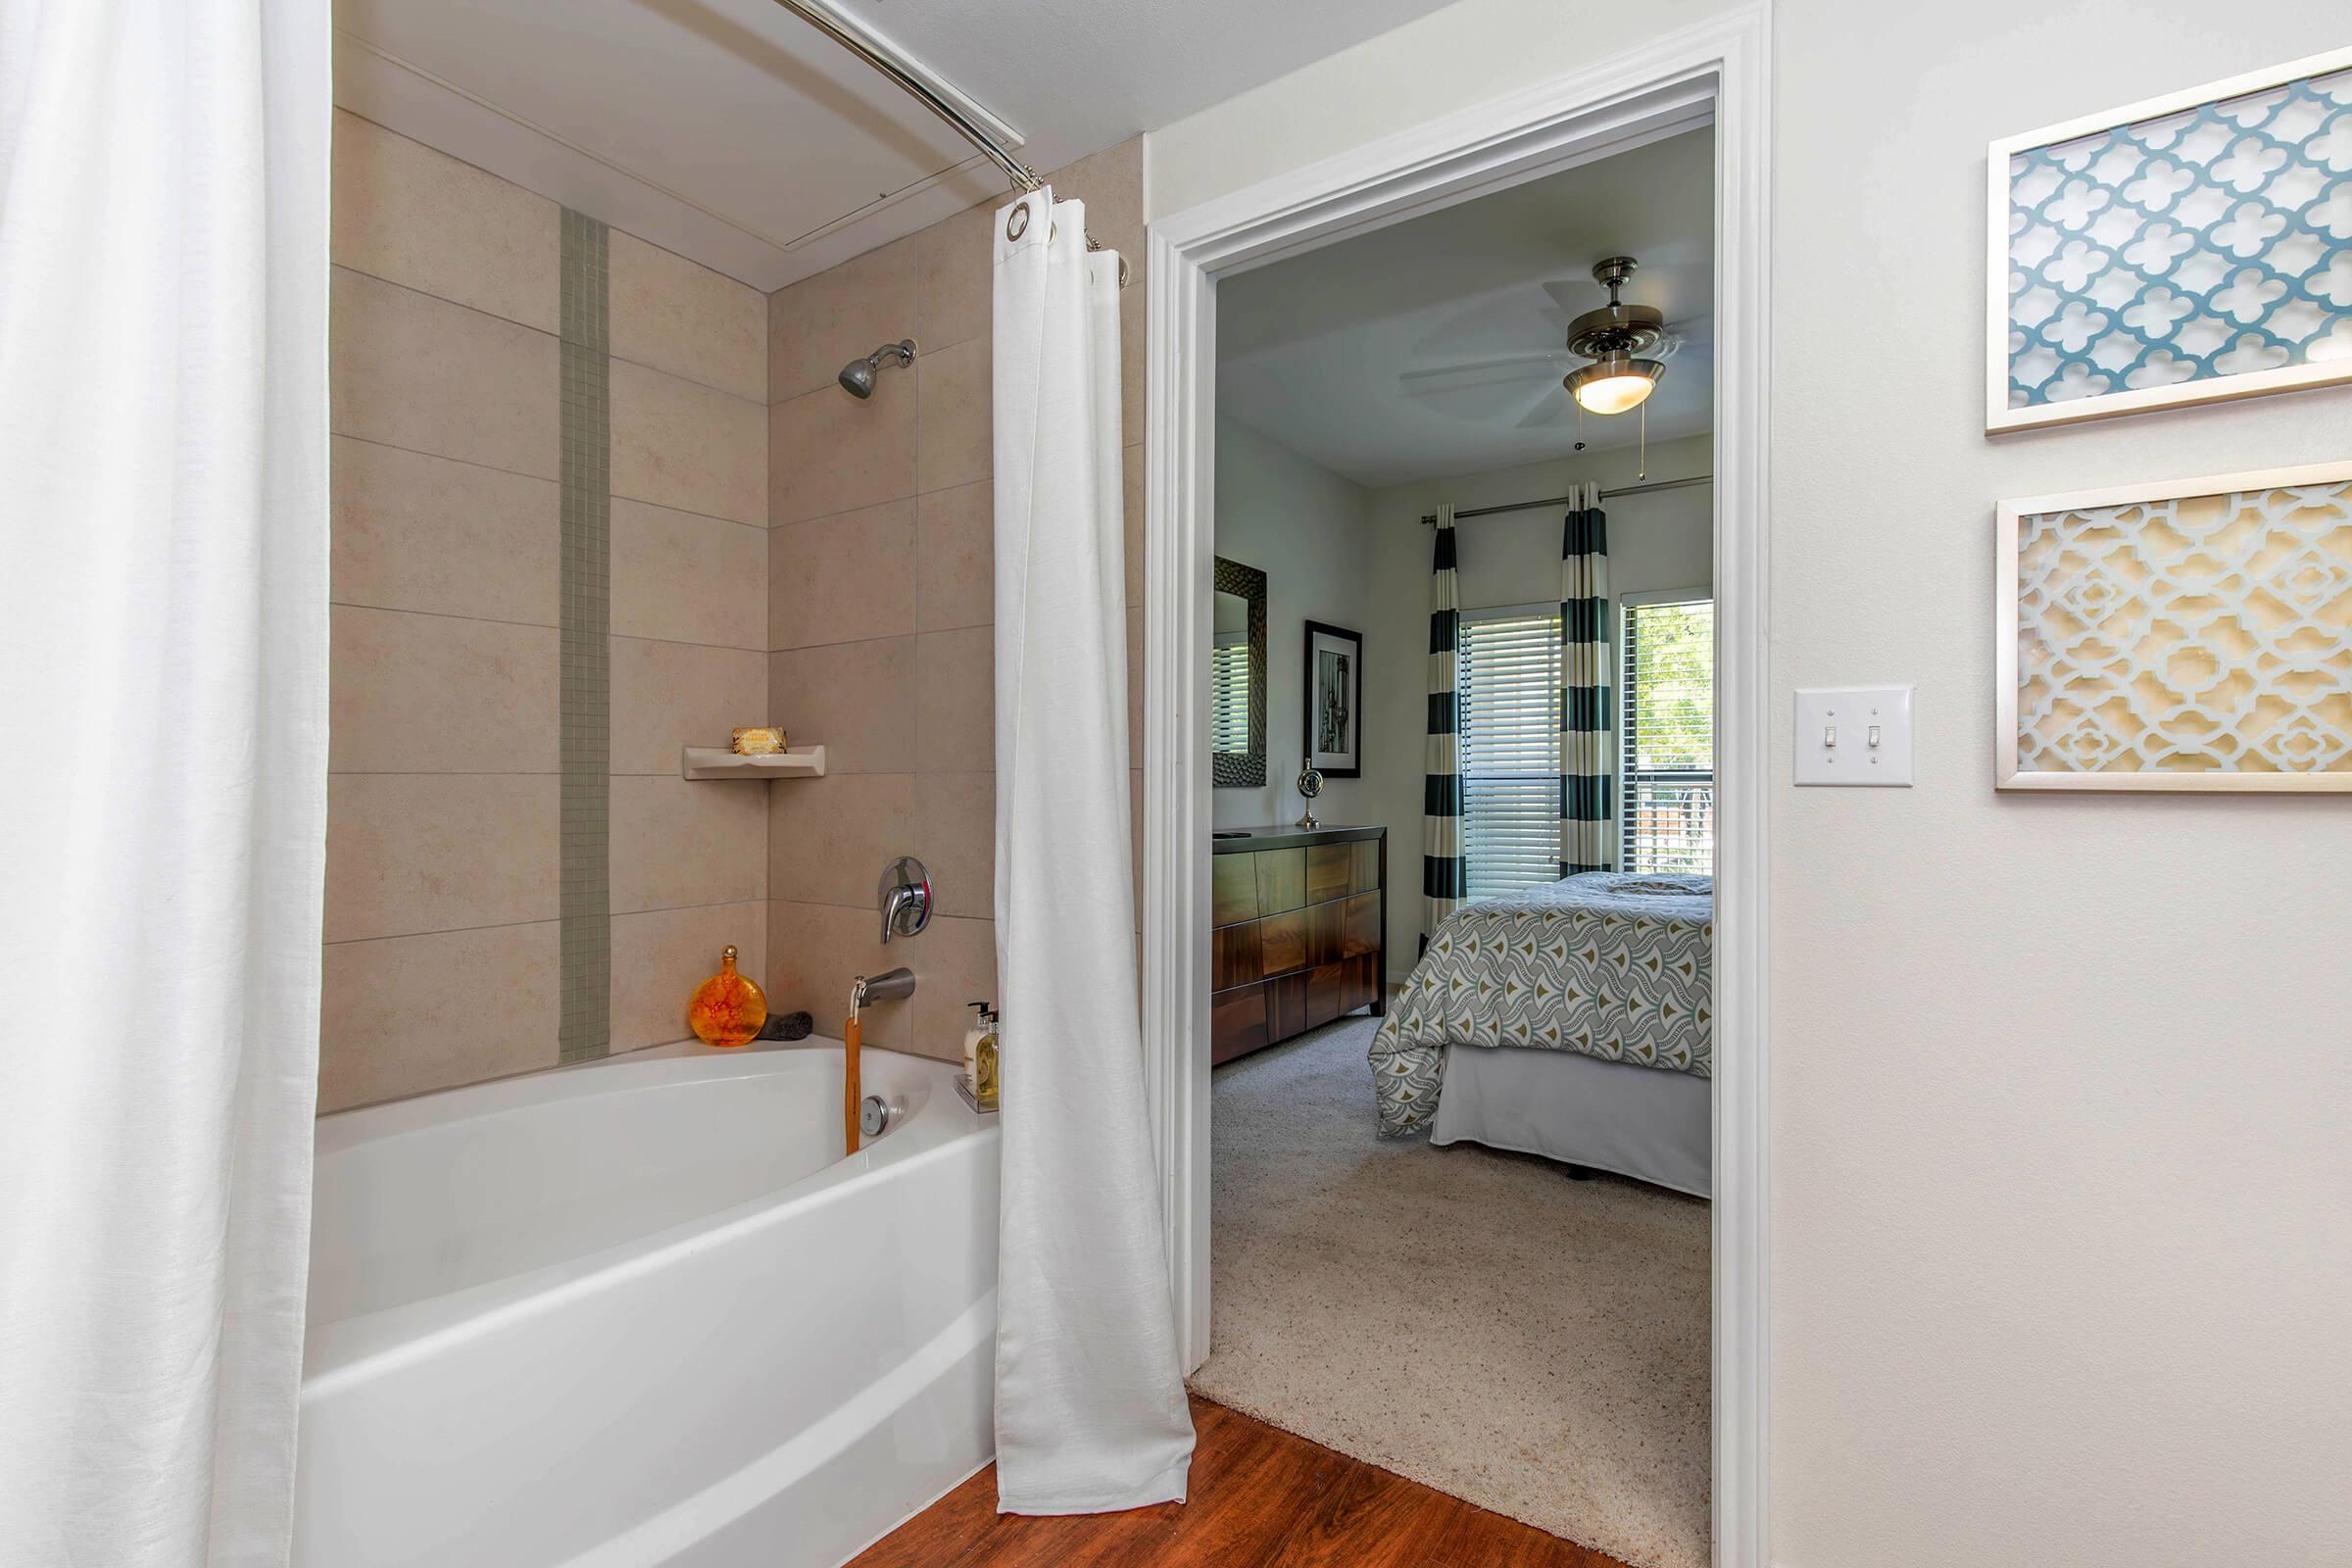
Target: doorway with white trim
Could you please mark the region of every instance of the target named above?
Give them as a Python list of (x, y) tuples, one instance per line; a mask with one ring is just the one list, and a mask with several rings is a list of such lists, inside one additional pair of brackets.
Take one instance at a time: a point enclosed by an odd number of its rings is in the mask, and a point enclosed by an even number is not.
[[(1198, 1388), (1294, 1430), (1637, 1561), (1761, 1563), (1761, 1059), (1762, 30), (1740, 16), (1594, 71), (1413, 131), (1152, 224), (1146, 689), (1145, 1026), (1180, 1327)], [(1617, 902), (1690, 894), (1659, 883), (1710, 872), (1703, 1036), (1612, 1029), (1600, 1049), (1457, 1052), (1392, 988), (1431, 970), (1422, 940), (1533, 913), (1512, 901), (1600, 875)], [(1517, 1469), (1508, 1490), (1479, 1494), (1477, 1444), (1610, 1447), (1609, 1397), (1544, 1388), (1568, 1328), (1544, 1316), (1559, 1286), (1518, 1277), (1582, 1256), (1591, 1326), (1669, 1318), (1677, 1333), (1634, 1339), (1628, 1364), (1680, 1364), (1684, 1495), (1663, 1513), (1618, 1509), (1623, 1472)], [(1328, 850), (1331, 828), (1378, 830), (1382, 1016), (1348, 1017), (1348, 949), (1317, 956), (1287, 901), (1286, 852)], [(1664, 310), (1673, 359), (1637, 340), (1620, 358), (1685, 393), (1628, 420), (1561, 382), (1604, 356), (1561, 358), (1575, 321), (1615, 300)], [(1255, 771), (1216, 788), (1249, 726), (1219, 723), (1215, 613), (1237, 568), (1259, 572), (1261, 751)], [(1682, 1142), (1682, 1166), (1610, 1153), (1607, 1132), (1642, 1120), (1584, 1083), (1559, 1093), (1476, 1068), (1533, 1057), (1698, 1089), (1632, 1145)], [(1601, 1243), (1680, 1206), (1682, 1270), (1637, 1279)], [(1699, 217), (1695, 259), (1635, 195), (1608, 242), (1610, 181), (1639, 193), (1685, 185)], [(1549, 277), (1509, 276), (1508, 244), (1480, 225), (1515, 209), (1528, 229), (1553, 215)], [(1439, 533), (1457, 540), (1451, 646), (1437, 652)], [(1458, 1192), (1428, 1190), (1397, 1156), (1482, 1167)], [(1577, 577), (1578, 529), (1606, 521), (1599, 580)], [(1560, 1016), (1519, 1009), (1466, 1027), (1558, 1033)], [(1544, 743), (1606, 701), (1605, 739)], [(1364, 497), (1361, 559), (1341, 561), (1350, 494)], [(1435, 743), (1439, 663), (1450, 668), (1451, 743)], [(1358, 1121), (1309, 1132), (1301, 1107), (1329, 1103)], [(1575, 1103), (1608, 1106), (1597, 1127), (1574, 1131)], [(1354, 667), (1337, 707), (1319, 685), (1349, 662)], [(1441, 795), (1454, 802), (1454, 837), (1431, 821)], [(1542, 532), (1549, 560), (1538, 574), (1522, 538)], [(1367, 890), (1344, 876), (1321, 890), (1359, 903)], [(1663, 902), (1623, 917), (1673, 928)], [(1303, 1007), (1319, 970), (1344, 988)], [(1613, 1433), (1633, 1447), (1656, 1443), (1637, 1421)], [(1214, 1077), (1211, 1057), (1263, 1039)], [(1653, 270), (1605, 267), (1643, 247)]]

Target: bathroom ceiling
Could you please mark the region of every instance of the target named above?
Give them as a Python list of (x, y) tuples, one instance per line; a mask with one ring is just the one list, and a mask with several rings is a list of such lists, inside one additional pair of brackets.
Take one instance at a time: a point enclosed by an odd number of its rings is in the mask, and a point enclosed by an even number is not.
[[(766, 0), (335, 0), (337, 104), (762, 289), (774, 289), (1004, 191), (1004, 179), (920, 106), (798, 16)], [(1044, 172), (1175, 120), (1441, 7), (1439, 0), (842, 0), (839, 8), (896, 44), (1028, 139), (1015, 155)]]
[[(1569, 171), (1227, 279), (1218, 287), (1218, 409), (1329, 470), (1371, 488), (1527, 464), (1567, 455), (1580, 435), (1576, 411), (1559, 384), (1566, 370), (1587, 363), (1563, 350), (1569, 319), (1607, 301), (1590, 270), (1601, 258), (1630, 253), (1641, 264), (1623, 298), (1661, 309), (1680, 343), (1647, 406), (1650, 442), (1703, 433), (1712, 427), (1713, 133), (1707, 128), (1683, 132)], [(1592, 450), (1635, 443), (1641, 416), (1583, 416), (1581, 436)]]

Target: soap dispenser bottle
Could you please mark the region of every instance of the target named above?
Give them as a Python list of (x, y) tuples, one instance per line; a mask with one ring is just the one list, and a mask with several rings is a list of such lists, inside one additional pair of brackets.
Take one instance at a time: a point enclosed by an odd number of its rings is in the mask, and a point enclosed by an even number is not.
[(965, 1081), (975, 1097), (978, 1093), (977, 1047), (986, 1033), (988, 1006), (985, 1002), (976, 1001), (965, 1004), (974, 1012), (975, 1018), (965, 1032), (962, 1041), (962, 1055)]
[(973, 1095), (981, 1109), (993, 1111), (999, 1108), (1000, 1086), (1000, 1020), (995, 1012), (982, 1008), (982, 1033), (974, 1048)]

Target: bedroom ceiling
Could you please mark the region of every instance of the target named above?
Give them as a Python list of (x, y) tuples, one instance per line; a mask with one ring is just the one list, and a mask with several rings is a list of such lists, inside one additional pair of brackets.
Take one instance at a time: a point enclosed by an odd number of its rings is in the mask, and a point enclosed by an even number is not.
[[(765, 0), (336, 0), (335, 98), (341, 106), (763, 289), (776, 288), (1004, 191), (1004, 180), (918, 104), (803, 20)], [(842, 0), (840, 9), (882, 34), (1028, 138), (1016, 155), (1043, 172), (1158, 126), (1438, 8), (1445, 0)]]
[[(1218, 409), (1331, 471), (1371, 488), (1565, 457), (1579, 436), (1576, 411), (1559, 385), (1562, 373), (1584, 363), (1562, 348), (1569, 318), (1607, 300), (1590, 270), (1601, 258), (1629, 253), (1642, 264), (1623, 297), (1661, 309), (1680, 343), (1647, 406), (1650, 442), (1703, 433), (1712, 427), (1713, 130), (1703, 127), (1237, 276), (1218, 287)], [(1635, 443), (1640, 416), (1583, 416), (1582, 437), (1592, 450)]]

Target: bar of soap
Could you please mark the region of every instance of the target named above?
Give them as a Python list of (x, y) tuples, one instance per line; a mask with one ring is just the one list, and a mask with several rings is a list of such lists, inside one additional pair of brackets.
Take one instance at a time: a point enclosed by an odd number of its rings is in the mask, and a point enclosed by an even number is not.
[(749, 757), (780, 754), (787, 749), (786, 731), (780, 727), (742, 727), (731, 730), (731, 747), (735, 754)]

